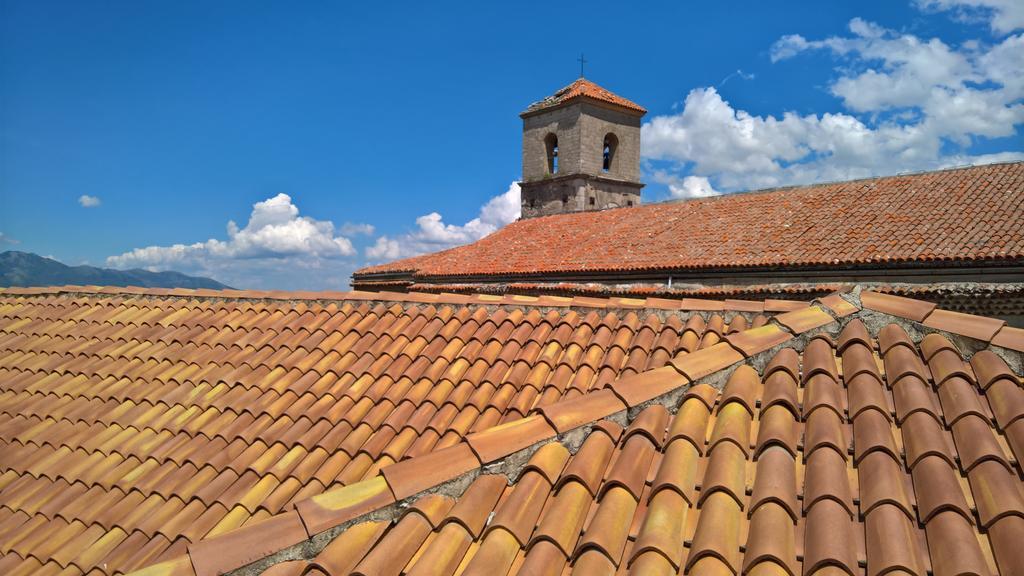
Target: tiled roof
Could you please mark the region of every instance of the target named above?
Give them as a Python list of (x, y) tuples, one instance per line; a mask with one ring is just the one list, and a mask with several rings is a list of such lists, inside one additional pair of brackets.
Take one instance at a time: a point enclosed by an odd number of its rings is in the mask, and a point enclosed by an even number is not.
[(384, 468), (380, 476), (313, 497), (291, 511), (215, 537), (151, 569), (157, 574), (212, 574), (256, 562), (250, 569), (276, 575), (338, 574), (821, 574), (1018, 574), (1024, 565), (1024, 487), (1021, 464), (1024, 453), (1024, 391), (1019, 373), (1024, 332), (991, 319), (948, 312), (927, 303), (891, 295), (861, 292), (823, 297), (818, 305), (781, 314), (759, 328), (731, 335), (715, 345), (672, 360), (667, 366), (625, 377), (589, 394), (543, 407), (538, 414), (466, 438), (458, 444)]
[[(302, 293), (68, 287), (9, 289), (0, 294), (0, 573), (120, 573), (189, 553), (202, 555), (204, 538), (230, 537), (239, 527), (280, 523), (285, 534), (307, 535), (294, 510), (310, 498), (343, 486), (372, 484), (397, 464), (466, 446), (465, 440), (571, 399), (585, 397), (620, 378), (652, 369), (768, 321), (763, 311), (807, 308), (800, 302), (569, 298), (430, 294)], [(704, 315), (681, 312), (684, 304)]]
[[(541, 446), (511, 484), (505, 476), (482, 474), (457, 498), (434, 494), (419, 499), (393, 523), (368, 522), (345, 531), (313, 560), (329, 574), (523, 574), (614, 574), (622, 570), (634, 574), (809, 574), (830, 566), (852, 574), (880, 574), (894, 569), (916, 574), (1009, 574), (1024, 567), (1024, 510), (1018, 466), (1024, 453), (1024, 392), (1001, 358), (981, 352), (969, 365), (946, 337), (930, 336), (917, 345), (895, 324), (865, 342), (865, 325), (854, 322), (834, 348), (828, 339), (814, 339), (800, 356), (788, 348), (776, 354), (762, 375), (747, 365), (734, 371), (721, 392), (703, 383), (688, 390), (673, 415), (660, 403), (640, 411), (625, 428), (610, 420), (597, 423), (574, 455), (557, 441)], [(275, 574), (302, 574), (306, 561), (280, 566)]]
[(525, 115), (566, 104), (576, 99), (587, 98), (611, 104), (644, 114), (646, 110), (637, 104), (613, 93), (584, 78), (581, 77), (569, 85), (557, 91), (552, 95), (529, 106), (523, 114)]
[(1024, 228), (1020, 225), (1024, 207), (1024, 163), (1008, 163), (901, 176), (895, 176), (645, 205), (637, 207), (549, 216), (517, 221), (473, 244), (359, 270), (354, 276), (355, 284), (395, 279), (396, 273), (414, 282), (503, 281), (536, 277), (555, 282), (560, 275), (647, 271), (701, 271), (794, 268), (826, 269), (910, 265), (940, 266), (957, 264), (1020, 263), (1024, 258)]

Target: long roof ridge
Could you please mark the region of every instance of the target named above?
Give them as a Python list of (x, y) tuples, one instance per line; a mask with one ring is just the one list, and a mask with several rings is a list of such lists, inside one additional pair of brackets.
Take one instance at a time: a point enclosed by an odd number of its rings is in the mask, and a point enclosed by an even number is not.
[(625, 295), (581, 295), (570, 297), (551, 295), (506, 294), (435, 292), (399, 292), (351, 290), (342, 292), (280, 291), (145, 288), (141, 287), (110, 287), (66, 285), (50, 287), (0, 287), (0, 295), (23, 296), (71, 296), (84, 295), (104, 297), (121, 296), (163, 298), (186, 298), (201, 301), (248, 301), (311, 302), (373, 302), (470, 306), (509, 306), (551, 308), (591, 308), (612, 311), (616, 310), (686, 312), (702, 311), (715, 312), (733, 311), (763, 313), (778, 313), (809, 306), (808, 302), (793, 299), (763, 298), (754, 300), (689, 297), (678, 298), (636, 297)]
[(824, 180), (810, 183), (774, 186), (762, 188), (732, 191), (710, 196), (687, 198), (668, 198), (663, 200), (642, 203), (640, 207), (646, 206), (720, 200), (729, 197), (763, 194), (820, 187), (859, 183), (882, 180), (962, 171), (980, 167), (1024, 164), (1024, 160), (988, 162), (952, 166), (931, 170), (915, 170), (903, 171), (891, 174), (884, 174), (844, 180)]

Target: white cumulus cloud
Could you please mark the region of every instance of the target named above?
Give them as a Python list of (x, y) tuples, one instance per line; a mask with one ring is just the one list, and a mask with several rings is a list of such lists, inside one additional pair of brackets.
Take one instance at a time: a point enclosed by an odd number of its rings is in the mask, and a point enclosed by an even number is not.
[(1004, 34), (1024, 27), (1024, 3), (1019, 0), (917, 0), (916, 4), (920, 7), (926, 9), (952, 11), (957, 18), (965, 21), (980, 20), (989, 22), (993, 32)]
[(79, 204), (83, 207), (87, 208), (96, 207), (101, 204), (101, 200), (96, 196), (92, 196), (87, 194), (83, 194), (77, 200)]
[[(138, 248), (107, 258), (107, 265), (117, 268), (143, 268), (153, 270), (175, 269), (182, 272), (212, 276), (226, 283), (245, 288), (278, 287), (283, 284), (302, 288), (315, 284), (328, 287), (340, 287), (346, 284), (348, 275), (355, 263), (336, 264), (335, 261), (356, 255), (356, 251), (348, 237), (336, 233), (334, 223), (299, 215), (299, 210), (289, 195), (283, 193), (254, 204), (248, 222), (241, 228), (232, 220), (226, 224), (227, 239), (212, 238), (202, 242)], [(302, 284), (301, 278), (310, 279), (310, 275), (330, 277), (326, 285), (319, 279)]]
[(346, 236), (360, 236), (358, 235), (370, 236), (374, 234), (376, 228), (372, 225), (367, 223), (357, 223), (345, 222), (340, 226), (339, 231), (341, 235)]
[(693, 198), (713, 196), (719, 194), (713, 187), (707, 177), (693, 176), (685, 176), (680, 183), (669, 185), (670, 192), (673, 197), (682, 198)]
[(661, 170), (657, 170), (650, 176), (654, 181), (666, 185), (672, 199), (679, 199), (700, 198), (718, 195), (721, 193), (714, 188), (708, 178), (701, 176), (688, 175), (683, 177)]
[[(959, 164), (1024, 158), (1024, 152), (1012, 151), (991, 155), (972, 155), (967, 151), (976, 139), (1014, 136), (1024, 119), (1024, 80), (1019, 72), (1024, 68), (1024, 34), (1010, 36), (989, 46), (977, 41), (954, 47), (937, 38), (925, 39), (896, 32), (858, 18), (849, 23), (850, 35), (811, 40), (795, 34), (783, 37), (772, 46), (771, 57), (775, 62), (798, 57), (807, 51), (824, 51), (836, 59), (837, 78), (827, 88), (840, 102), (843, 110), (820, 114), (755, 115), (732, 106), (714, 87), (696, 88), (689, 93), (680, 112), (654, 117), (643, 126), (643, 154), (648, 161), (668, 163), (678, 175), (665, 176), (666, 167), (655, 172), (655, 180), (667, 184), (673, 197), (699, 196), (705, 182), (708, 189), (737, 190), (864, 177), (913, 170), (933, 169)], [(686, 182), (682, 174), (706, 179)]]
[(444, 222), (441, 214), (434, 212), (416, 218), (416, 228), (411, 232), (395, 237), (383, 236), (378, 238), (374, 245), (367, 247), (366, 255), (369, 260), (379, 262), (392, 260), (440, 250), (476, 241), (492, 233), (520, 217), (520, 191), (518, 183), (513, 182), (505, 192), (492, 198), (481, 208), (478, 216), (462, 225), (448, 224)]

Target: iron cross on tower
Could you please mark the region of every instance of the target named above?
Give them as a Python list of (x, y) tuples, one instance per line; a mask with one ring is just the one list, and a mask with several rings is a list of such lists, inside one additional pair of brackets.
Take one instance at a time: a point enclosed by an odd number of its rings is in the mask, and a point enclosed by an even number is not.
[(584, 57), (584, 53), (581, 53), (578, 59), (578, 60), (580, 64), (580, 78), (584, 77), (584, 64), (588, 62)]

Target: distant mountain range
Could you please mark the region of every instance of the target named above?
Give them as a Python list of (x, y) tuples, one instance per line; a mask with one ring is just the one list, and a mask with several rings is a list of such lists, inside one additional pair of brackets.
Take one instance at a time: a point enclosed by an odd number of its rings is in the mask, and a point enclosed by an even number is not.
[(140, 269), (118, 270), (84, 265), (78, 266), (68, 266), (55, 260), (30, 253), (15, 251), (0, 252), (0, 286), (9, 287), (59, 286), (66, 285), (127, 286), (170, 288), (192, 288), (225, 289), (229, 287), (210, 278), (189, 276), (175, 271), (153, 272)]

